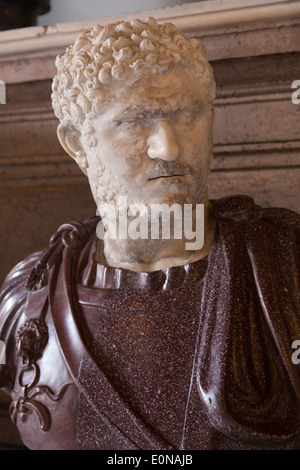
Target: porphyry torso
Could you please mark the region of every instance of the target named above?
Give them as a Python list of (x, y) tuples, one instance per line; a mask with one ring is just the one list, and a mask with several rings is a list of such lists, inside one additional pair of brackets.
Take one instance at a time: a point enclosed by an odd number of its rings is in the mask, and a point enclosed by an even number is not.
[(11, 412), (26, 445), (31, 448), (94, 449), (204, 449), (299, 448), (299, 371), (290, 359), (292, 341), (300, 338), (298, 241), (299, 237), (299, 216), (289, 211), (274, 209), (259, 209), (248, 197), (235, 197), (214, 202), (217, 225), (212, 248), (208, 258), (187, 265), (149, 273), (139, 273), (102, 266), (97, 259), (96, 218), (82, 224), (65, 224), (53, 237), (44, 252), (31, 256), (15, 268), (6, 280), (1, 293), (0, 333), (6, 343), (8, 362), (1, 370), (1, 384), (12, 396)]

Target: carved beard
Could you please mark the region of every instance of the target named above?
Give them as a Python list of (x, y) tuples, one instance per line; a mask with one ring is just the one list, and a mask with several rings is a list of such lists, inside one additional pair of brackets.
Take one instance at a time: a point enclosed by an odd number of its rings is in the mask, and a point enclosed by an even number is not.
[[(111, 204), (115, 207), (119, 207), (119, 197), (126, 196), (128, 205), (138, 205), (142, 204), (150, 213), (153, 200), (148, 200), (138, 197), (133, 197), (132, 194), (128, 194), (128, 185), (124, 183), (120, 177), (116, 176), (112, 170), (107, 168), (103, 169), (98, 167), (94, 169), (89, 167), (87, 171), (92, 194), (98, 209), (102, 203)], [(170, 205), (175, 204), (185, 205), (183, 204), (195, 204), (199, 201), (203, 200), (207, 191), (207, 184), (208, 174), (205, 182), (200, 186), (199, 184), (199, 190), (197, 194), (186, 197), (182, 196), (175, 199), (174, 195), (170, 195), (170, 199), (164, 202)]]
[[(89, 165), (87, 169), (87, 174), (92, 194), (98, 208), (102, 203), (111, 204), (116, 208), (119, 204), (119, 196), (126, 196), (128, 205), (137, 205), (142, 204), (150, 213), (151, 209), (151, 204), (159, 202), (155, 198), (158, 194), (151, 195), (151, 197), (146, 199), (138, 195), (133, 194), (132, 187), (127, 181), (115, 173), (112, 169), (107, 167), (101, 162), (99, 158), (89, 159)], [(189, 188), (190, 194), (178, 196), (176, 193), (169, 191), (169, 198), (165, 192), (165, 198), (164, 203), (171, 205), (175, 203), (182, 205), (187, 204), (195, 204), (203, 202), (206, 194), (208, 186), (209, 168), (207, 169), (205, 164), (203, 164), (199, 175), (199, 186), (198, 184), (192, 192), (192, 184)], [(199, 159), (203, 162), (212, 160), (212, 140), (207, 147), (202, 149), (203, 155), (196, 155), (193, 157)], [(196, 178), (195, 173), (192, 178)], [(94, 150), (90, 149), (90, 152)]]

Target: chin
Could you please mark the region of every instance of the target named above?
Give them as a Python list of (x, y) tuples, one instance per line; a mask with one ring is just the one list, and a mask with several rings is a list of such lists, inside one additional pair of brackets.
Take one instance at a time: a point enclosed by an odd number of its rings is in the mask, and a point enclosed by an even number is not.
[(148, 205), (153, 204), (168, 204), (166, 205), (171, 206), (174, 204), (179, 204), (180, 206), (184, 206), (184, 204), (192, 204), (193, 202), (193, 197), (189, 194), (175, 192), (177, 193), (173, 193), (166, 195), (157, 196), (151, 200), (148, 201)]

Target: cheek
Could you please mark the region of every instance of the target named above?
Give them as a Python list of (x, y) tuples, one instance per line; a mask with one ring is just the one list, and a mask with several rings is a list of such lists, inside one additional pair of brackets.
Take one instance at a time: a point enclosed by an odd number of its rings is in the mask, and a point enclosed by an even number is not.
[(205, 117), (196, 125), (191, 137), (194, 141), (196, 141), (199, 146), (208, 148), (211, 146), (213, 133), (212, 130), (212, 120), (208, 118), (210, 117)]
[(95, 169), (95, 173), (99, 166), (108, 168), (117, 175), (121, 175), (132, 179), (136, 176), (138, 171), (140, 172), (146, 164), (147, 160), (147, 152), (146, 137), (133, 132), (126, 132), (114, 133), (109, 136), (106, 135), (105, 140), (98, 138), (98, 145), (88, 154), (88, 162), (90, 167)]
[(126, 159), (126, 164), (129, 168), (134, 170), (139, 169), (145, 164), (145, 160), (147, 155), (147, 150), (146, 143), (147, 142), (142, 139), (136, 138), (131, 141), (127, 154), (126, 152), (126, 154), (125, 161)]
[(127, 168), (129, 171), (139, 169), (145, 164), (147, 153), (147, 137), (144, 132), (141, 132), (133, 129), (129, 129), (125, 131), (122, 131), (113, 137), (111, 143), (111, 149), (112, 155), (109, 157), (119, 162), (121, 166), (123, 171)]
[(195, 131), (183, 134), (180, 139), (180, 144), (183, 151), (183, 155), (188, 159), (193, 158), (200, 153), (202, 155), (206, 153), (210, 153), (210, 139), (204, 131), (203, 129), (197, 129)]
[(212, 152), (212, 143), (210, 134), (206, 130), (206, 129), (202, 127), (197, 129), (192, 133), (186, 134), (182, 142), (183, 157), (187, 165), (192, 169), (194, 173), (201, 175), (209, 171), (210, 164)]

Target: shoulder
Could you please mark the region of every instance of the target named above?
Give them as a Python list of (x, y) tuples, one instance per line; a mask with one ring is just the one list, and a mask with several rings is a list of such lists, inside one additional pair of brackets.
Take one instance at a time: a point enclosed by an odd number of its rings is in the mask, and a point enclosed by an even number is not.
[(76, 257), (76, 253), (80, 251), (95, 231), (99, 218), (95, 217), (84, 222), (72, 222), (64, 224), (52, 235), (47, 246), (42, 251), (31, 254), (15, 266), (7, 276), (0, 290), (0, 340), (4, 342), (6, 349), (6, 359), (7, 365), (0, 368), (0, 387), (5, 388), (9, 387), (9, 377), (5, 377), (5, 370), (9, 370), (13, 378), (15, 355), (14, 351), (15, 347), (15, 343), (14, 339), (21, 323), (22, 322), (29, 291), (35, 291), (47, 286), (48, 282), (49, 271), (56, 266), (60, 265), (64, 250), (69, 250), (72, 256)]
[(231, 196), (212, 201), (215, 215), (217, 219), (247, 220), (250, 224), (253, 221), (258, 221), (264, 224), (271, 224), (289, 228), (296, 231), (300, 231), (300, 214), (285, 208), (277, 207), (265, 208), (257, 205), (252, 197), (244, 195), (237, 195), (235, 196)]
[(34, 290), (39, 289), (47, 285), (49, 271), (55, 263), (59, 263), (59, 257), (66, 248), (79, 249), (85, 244), (90, 237), (92, 233), (95, 233), (96, 226), (99, 221), (99, 217), (94, 217), (84, 222), (72, 222), (61, 225), (55, 233), (51, 237), (48, 244), (43, 251), (33, 253), (17, 264), (7, 276), (0, 290), (0, 337), (3, 332), (3, 325), (6, 321), (6, 317), (11, 316), (11, 311), (15, 311), (21, 303), (23, 304), (29, 290)]
[(286, 269), (290, 269), (293, 273), (298, 272), (300, 277), (300, 215), (292, 210), (277, 207), (267, 208), (259, 207), (251, 197), (238, 195), (220, 199), (212, 202), (216, 219), (221, 231), (230, 235), (228, 240), (234, 240), (236, 244), (241, 242), (258, 258), (263, 258), (267, 252), (271, 263), (278, 270), (280, 265), (284, 265)]
[(13, 386), (14, 378), (15, 355), (14, 353), (15, 347), (14, 338), (19, 325), (23, 313), (25, 308), (28, 292), (26, 285), (28, 278), (40, 255), (38, 252), (32, 254), (16, 265), (7, 276), (0, 290), (0, 340), (5, 344), (5, 364), (0, 365), (0, 387), (10, 390)]
[(215, 217), (220, 229), (234, 235), (233, 239), (238, 240), (244, 239), (245, 243), (254, 247), (256, 252), (260, 252), (265, 249), (270, 253), (273, 260), (279, 259), (281, 263), (289, 259), (293, 259), (293, 263), (299, 265), (300, 255), (300, 215), (292, 210), (277, 207), (267, 208), (263, 208), (256, 204), (252, 197), (240, 195), (223, 198), (218, 200), (212, 201)]
[(40, 252), (37, 252), (30, 255), (16, 265), (7, 276), (0, 290), (0, 335), (5, 341), (6, 332), (8, 328), (7, 326), (22, 308), (26, 299), (28, 290), (27, 287), (27, 281), (40, 256)]

